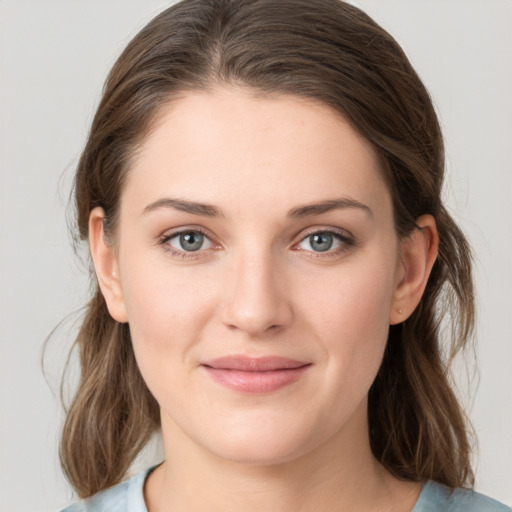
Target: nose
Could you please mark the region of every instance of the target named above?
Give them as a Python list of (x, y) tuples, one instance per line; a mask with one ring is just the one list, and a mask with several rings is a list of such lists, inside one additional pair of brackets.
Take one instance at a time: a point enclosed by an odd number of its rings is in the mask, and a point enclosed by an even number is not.
[(229, 268), (227, 280), (223, 287), (224, 298), (222, 310), (223, 323), (231, 329), (242, 331), (250, 337), (259, 337), (282, 330), (292, 322), (293, 316), (293, 310), (290, 297), (286, 291), (286, 285), (283, 273), (269, 255), (261, 255), (252, 254), (239, 257)]

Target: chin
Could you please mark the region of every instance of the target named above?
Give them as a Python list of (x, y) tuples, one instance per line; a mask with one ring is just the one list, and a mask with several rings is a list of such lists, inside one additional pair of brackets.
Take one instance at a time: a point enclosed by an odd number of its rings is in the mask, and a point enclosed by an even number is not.
[(202, 446), (218, 457), (228, 461), (240, 464), (258, 466), (266, 466), (283, 464), (298, 459), (323, 441), (313, 434), (306, 426), (304, 421), (295, 420), (292, 425), (280, 423), (274, 423), (268, 419), (250, 425), (225, 427), (216, 431), (223, 435), (211, 435)]
[(297, 459), (303, 454), (304, 450), (303, 446), (292, 446), (288, 443), (280, 443), (256, 442), (247, 440), (244, 444), (234, 444), (230, 443), (222, 446), (216, 445), (213, 451), (216, 456), (227, 461), (238, 464), (252, 466), (274, 466), (287, 463)]

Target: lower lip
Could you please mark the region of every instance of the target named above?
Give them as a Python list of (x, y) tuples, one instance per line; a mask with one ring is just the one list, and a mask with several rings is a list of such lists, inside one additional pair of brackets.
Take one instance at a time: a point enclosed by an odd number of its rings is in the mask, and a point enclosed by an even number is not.
[(260, 372), (255, 372), (227, 369), (214, 368), (207, 366), (203, 366), (210, 377), (216, 382), (228, 388), (239, 392), (251, 394), (260, 394), (271, 393), (294, 383), (301, 379), (310, 366), (309, 364), (301, 367)]

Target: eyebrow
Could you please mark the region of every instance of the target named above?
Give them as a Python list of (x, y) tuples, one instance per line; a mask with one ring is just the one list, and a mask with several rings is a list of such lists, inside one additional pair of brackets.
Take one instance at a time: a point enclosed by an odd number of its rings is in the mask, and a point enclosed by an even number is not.
[(337, 209), (355, 208), (363, 210), (368, 214), (373, 217), (373, 213), (370, 207), (352, 198), (347, 197), (345, 198), (341, 198), (333, 199), (311, 204), (292, 209), (288, 212), (288, 216), (294, 218), (302, 218), (304, 217), (322, 214)]
[[(286, 216), (293, 218), (302, 218), (322, 214), (337, 209), (356, 208), (364, 211), (373, 217), (373, 212), (368, 206), (352, 198), (347, 197), (327, 200), (291, 209)], [(208, 204), (172, 198), (163, 198), (151, 203), (145, 207), (143, 213), (146, 214), (155, 210), (165, 208), (170, 208), (192, 214), (201, 216), (212, 217), (226, 217), (218, 207)]]
[(192, 214), (201, 216), (214, 217), (224, 217), (224, 215), (220, 209), (212, 205), (178, 199), (168, 198), (162, 198), (146, 206), (143, 213), (145, 214), (158, 209), (166, 208), (170, 208)]

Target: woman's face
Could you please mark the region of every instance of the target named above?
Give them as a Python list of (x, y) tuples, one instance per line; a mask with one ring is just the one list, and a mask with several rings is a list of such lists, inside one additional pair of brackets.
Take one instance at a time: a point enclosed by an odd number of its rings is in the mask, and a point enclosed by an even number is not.
[(136, 357), (146, 383), (160, 405), (164, 438), (235, 461), (258, 463), (284, 462), (333, 443), (367, 443), (366, 398), (382, 359), (390, 323), (397, 321), (397, 291), (404, 274), (393, 224), (392, 203), (371, 147), (349, 124), (325, 106), (291, 96), (257, 97), (244, 89), (218, 89), (212, 93), (191, 92), (167, 107), (135, 158), (122, 194), (113, 269), (120, 286), (118, 295), (105, 293), (110, 311), (117, 320), (129, 322)]

